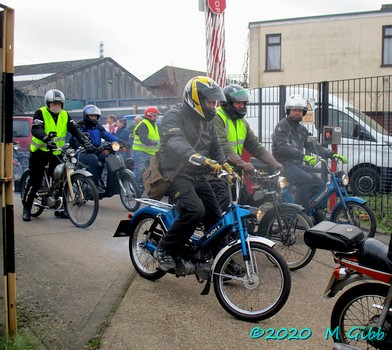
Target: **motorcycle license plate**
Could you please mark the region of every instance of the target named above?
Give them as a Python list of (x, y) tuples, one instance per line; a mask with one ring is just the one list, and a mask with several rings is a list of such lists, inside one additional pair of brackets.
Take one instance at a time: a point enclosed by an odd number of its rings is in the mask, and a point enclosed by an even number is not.
[(130, 221), (129, 219), (125, 220), (122, 220), (120, 221), (115, 233), (113, 237), (124, 237), (129, 236), (128, 232), (128, 228)]

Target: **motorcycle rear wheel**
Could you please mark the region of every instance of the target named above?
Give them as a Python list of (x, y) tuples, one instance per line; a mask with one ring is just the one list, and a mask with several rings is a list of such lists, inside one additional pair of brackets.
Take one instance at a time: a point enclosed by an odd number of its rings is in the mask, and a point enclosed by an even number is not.
[(138, 185), (134, 179), (130, 175), (126, 174), (119, 174), (119, 177), (126, 192), (119, 186), (119, 193), (121, 201), (123, 205), (128, 211), (133, 212), (139, 209), (141, 203), (135, 200), (135, 198), (141, 198), (141, 192)]
[[(241, 320), (252, 322), (263, 320), (273, 316), (284, 306), (288, 298), (291, 288), (291, 279), (290, 272), (286, 263), (281, 255), (275, 250), (259, 242), (250, 242), (251, 252), (255, 266), (253, 266), (252, 280), (250, 282), (246, 277), (246, 267), (243, 256), (241, 244), (235, 244), (222, 255), (217, 262), (213, 272), (213, 283), (216, 296), (222, 307), (230, 314)], [(237, 266), (235, 273), (231, 272), (233, 263)], [(242, 275), (239, 275), (239, 270), (241, 270)]]
[(164, 276), (167, 273), (158, 269), (158, 264), (156, 260), (153, 256), (153, 251), (165, 232), (163, 227), (159, 224), (156, 227), (152, 232), (148, 232), (155, 221), (156, 217), (149, 214), (145, 214), (134, 224), (129, 241), (129, 250), (132, 263), (137, 272), (143, 277), (152, 281), (156, 280)]
[(374, 212), (369, 207), (366, 203), (363, 204), (355, 202), (346, 202), (347, 209), (350, 215), (353, 219), (353, 222), (350, 221), (348, 216), (343, 206), (341, 204), (339, 207), (331, 216), (331, 221), (337, 223), (351, 224), (356, 226), (362, 229), (366, 237), (374, 237), (376, 232), (376, 218)]
[(275, 242), (274, 249), (278, 250), (286, 261), (290, 270), (296, 270), (304, 267), (311, 261), (315, 254), (316, 250), (307, 246), (304, 241), (304, 235), (305, 231), (313, 226), (312, 220), (303, 212), (287, 205), (279, 205), (278, 211), (280, 214), (279, 219), (274, 208), (269, 209), (259, 221), (257, 234), (267, 238)]
[[(31, 210), (31, 216), (33, 217), (37, 217), (39, 216), (43, 213), (44, 209), (41, 196), (36, 195)], [(20, 181), (20, 191), (22, 203), (23, 203), (27, 189), (27, 185), (30, 178), (30, 171), (28, 168), (23, 174)], [(40, 189), (44, 187), (41, 185)]]
[[(370, 344), (359, 336), (357, 341), (350, 334), (354, 335), (360, 331), (353, 333), (354, 328), (360, 330), (364, 329), (381, 314), (382, 306), (388, 292), (389, 286), (381, 283), (362, 283), (347, 290), (337, 301), (333, 309), (331, 316), (331, 329), (332, 333), (339, 326), (338, 335), (333, 337), (334, 342), (339, 342), (363, 349), (391, 349), (391, 344), (384, 341)], [(376, 328), (374, 331), (377, 332)]]
[(75, 197), (73, 201), (67, 183), (65, 183), (64, 190), (64, 210), (68, 215), (70, 220), (76, 227), (85, 228), (93, 224), (97, 216), (99, 208), (99, 196), (95, 185), (92, 179), (81, 174), (74, 174), (71, 178), (72, 186)]

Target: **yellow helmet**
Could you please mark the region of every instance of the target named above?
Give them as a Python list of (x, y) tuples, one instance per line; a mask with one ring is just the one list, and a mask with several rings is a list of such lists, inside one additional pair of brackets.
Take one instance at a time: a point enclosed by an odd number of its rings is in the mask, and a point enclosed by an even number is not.
[(208, 77), (202, 76), (198, 76), (191, 79), (186, 85), (184, 90), (183, 101), (187, 103), (193, 110), (208, 121), (212, 120), (216, 113), (216, 107), (212, 108), (207, 108), (206, 104), (206, 100), (211, 101), (226, 101), (226, 99), (222, 89), (220, 88), (214, 80)]

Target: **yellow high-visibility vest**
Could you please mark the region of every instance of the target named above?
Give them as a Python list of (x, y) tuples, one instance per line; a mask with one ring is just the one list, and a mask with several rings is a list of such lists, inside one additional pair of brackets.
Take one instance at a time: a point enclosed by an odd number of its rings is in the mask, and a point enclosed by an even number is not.
[(134, 137), (134, 139), (132, 149), (135, 150), (142, 151), (149, 154), (153, 155), (154, 154), (158, 151), (159, 147), (157, 146), (149, 146), (142, 143), (139, 136), (136, 133), (136, 131), (143, 122), (147, 127), (148, 129), (148, 134), (147, 136), (150, 140), (159, 142), (160, 138), (159, 132), (158, 130), (158, 126), (155, 124), (153, 125), (145, 119), (143, 119), (135, 128), (133, 131)]
[(247, 133), (245, 124), (242, 118), (240, 119), (233, 120), (228, 117), (222, 107), (217, 107), (217, 114), (223, 121), (225, 125), (226, 134), (228, 142), (230, 146), (233, 150), (236, 153), (240, 156), (242, 156), (243, 147), (245, 142)]
[[(60, 112), (57, 119), (57, 124), (54, 120), (47, 107), (41, 107), (40, 109), (42, 112), (44, 123), (44, 129), (46, 134), (49, 135), (50, 132), (56, 132), (57, 136), (53, 140), (60, 149), (65, 143), (67, 131), (68, 114), (64, 109)], [(33, 136), (32, 138), (32, 142), (30, 146), (30, 151), (33, 152), (37, 151), (39, 149), (43, 151), (48, 152), (46, 143), (39, 139)], [(60, 154), (60, 151), (54, 151), (53, 154)]]

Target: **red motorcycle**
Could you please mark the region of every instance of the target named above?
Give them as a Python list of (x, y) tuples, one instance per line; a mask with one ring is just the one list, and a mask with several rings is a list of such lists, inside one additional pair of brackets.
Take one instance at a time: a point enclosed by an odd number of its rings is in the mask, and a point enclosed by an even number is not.
[(392, 289), (391, 285), (392, 275), (392, 235), (389, 244), (373, 238), (365, 237), (361, 229), (355, 226), (324, 221), (306, 231), (304, 237), (305, 243), (311, 248), (329, 250), (333, 253), (335, 262), (339, 265), (333, 272), (325, 292), (325, 297), (330, 298), (349, 285), (355, 283), (338, 298), (331, 315), (331, 326), (326, 332), (326, 337), (331, 337), (335, 342), (339, 342), (362, 349), (392, 349)]

